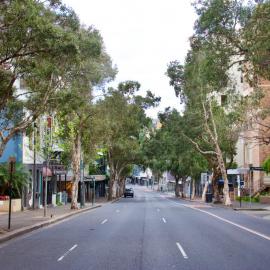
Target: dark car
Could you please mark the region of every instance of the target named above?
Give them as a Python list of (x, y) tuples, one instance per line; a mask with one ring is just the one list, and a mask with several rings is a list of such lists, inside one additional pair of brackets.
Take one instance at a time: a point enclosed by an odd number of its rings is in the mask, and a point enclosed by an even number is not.
[(129, 196), (133, 198), (134, 196), (134, 192), (132, 188), (126, 188), (124, 193), (124, 197), (128, 197)]

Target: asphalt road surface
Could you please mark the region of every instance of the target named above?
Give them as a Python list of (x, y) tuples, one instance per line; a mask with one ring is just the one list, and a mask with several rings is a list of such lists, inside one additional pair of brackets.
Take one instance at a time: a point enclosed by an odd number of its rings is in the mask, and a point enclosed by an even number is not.
[(84, 213), (57, 224), (36, 231), (8, 242), (0, 246), (0, 270), (50, 270), (54, 269), (95, 270), (155, 270), (182, 269), (221, 270), (225, 269), (236, 270), (270, 270), (270, 221), (239, 213), (231, 210), (177, 200), (143, 187), (135, 187), (135, 198), (123, 198), (117, 202)]

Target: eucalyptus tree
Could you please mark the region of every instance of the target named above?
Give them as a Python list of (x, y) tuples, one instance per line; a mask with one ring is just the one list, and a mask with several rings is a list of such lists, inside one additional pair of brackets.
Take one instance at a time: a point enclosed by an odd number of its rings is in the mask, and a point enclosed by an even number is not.
[(150, 119), (146, 117), (145, 110), (150, 106), (154, 106), (161, 100), (148, 91), (145, 97), (135, 94), (140, 88), (139, 82), (127, 81), (119, 84), (117, 89), (110, 88), (105, 98), (97, 103), (97, 112), (96, 123), (94, 127), (94, 131), (100, 138), (99, 144), (107, 149), (107, 157), (110, 170), (109, 195), (109, 200), (110, 200), (117, 195), (118, 186), (123, 187), (124, 183), (124, 172), (127, 172), (132, 164), (140, 163), (142, 158), (141, 151), (141, 146), (140, 142), (142, 131), (151, 123)]
[(75, 34), (79, 27), (79, 22), (76, 15), (72, 10), (65, 7), (60, 1), (40, 0), (9, 0), (0, 2), (0, 110), (1, 114), (0, 127), (0, 156), (2, 155), (5, 147), (9, 140), (16, 134), (26, 129), (41, 114), (46, 111), (46, 107), (50, 99), (56, 92), (59, 93), (64, 86), (64, 82), (69, 74), (70, 68), (77, 54), (76, 36)]
[(110, 58), (105, 51), (102, 38), (97, 30), (92, 27), (87, 28), (81, 27), (77, 34), (77, 48), (79, 52), (75, 63), (73, 63), (71, 71), (69, 73), (69, 78), (66, 84), (66, 91), (60, 97), (58, 101), (57, 114), (59, 125), (59, 136), (65, 151), (65, 155), (67, 159), (71, 160), (71, 167), (73, 172), (72, 187), (72, 195), (71, 208), (74, 209), (78, 208), (77, 202), (78, 192), (78, 185), (81, 175), (80, 169), (82, 157), (89, 154), (90, 149), (94, 149), (90, 130), (92, 124), (92, 120), (94, 116), (93, 101), (93, 88), (109, 81), (114, 77), (115, 71), (112, 66)]
[[(183, 183), (187, 177), (190, 176), (195, 180), (201, 172), (206, 170), (206, 162), (203, 156), (195, 151), (186, 138), (182, 133), (185, 125), (184, 118), (175, 110), (170, 110), (168, 107), (164, 112), (159, 114), (159, 119), (161, 124), (161, 128), (153, 132), (150, 137), (145, 143), (144, 149), (147, 160), (159, 161), (159, 165), (163, 172), (167, 170), (175, 177), (175, 193), (176, 197), (180, 197), (180, 188), (179, 181), (181, 178)], [(150, 162), (150, 169), (152, 165)], [(182, 194), (183, 196), (183, 189)]]
[[(183, 119), (185, 123), (182, 130), (183, 135), (195, 148), (199, 153), (205, 156), (215, 157), (206, 159), (212, 163), (215, 159), (215, 164), (210, 164), (215, 167), (218, 167), (224, 181), (224, 202), (227, 206), (231, 204), (229, 193), (228, 181), (226, 171), (226, 161), (224, 158), (225, 150), (235, 152), (235, 146), (237, 138), (237, 129), (235, 129), (235, 123), (232, 118), (233, 114), (232, 108), (227, 111), (217, 103), (217, 98), (224, 93), (228, 94), (230, 90), (228, 83), (229, 79), (224, 66), (219, 65), (219, 58), (212, 54), (212, 52), (206, 47), (201, 47), (191, 50), (188, 55), (184, 67), (177, 62), (173, 62), (169, 65), (167, 73), (170, 79), (170, 83), (174, 88), (177, 96), (179, 96), (181, 101), (186, 104)], [(226, 149), (225, 146), (230, 146), (230, 149)]]
[(268, 144), (270, 140), (269, 131), (269, 107), (268, 102), (262, 99), (264, 96), (268, 96), (268, 92), (267, 88), (262, 87), (262, 80), (270, 80), (269, 50), (270, 26), (269, 20), (270, 18), (270, 3), (268, 0), (264, 1), (245, 1), (237, 0), (231, 1), (215, 0), (213, 1), (195, 1), (194, 5), (199, 16), (195, 26), (195, 33), (192, 39), (192, 47), (195, 48), (203, 45), (208, 47), (213, 53), (217, 55), (224, 68), (228, 70), (233, 67), (237, 68), (241, 71), (246, 82), (254, 89), (253, 94), (242, 99), (244, 102), (244, 108), (243, 113), (249, 117), (243, 118), (243, 126), (252, 121), (259, 129), (261, 134), (246, 138), (259, 143)]

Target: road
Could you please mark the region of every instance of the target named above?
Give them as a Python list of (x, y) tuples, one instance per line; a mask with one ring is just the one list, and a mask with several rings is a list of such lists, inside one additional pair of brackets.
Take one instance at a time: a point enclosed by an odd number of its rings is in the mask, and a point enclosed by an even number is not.
[(0, 248), (0, 268), (7, 270), (30, 270), (57, 269), (70, 270), (164, 270), (168, 269), (235, 270), (268, 270), (270, 266), (270, 222), (265, 220), (226, 209), (214, 207), (177, 200), (143, 187), (135, 187), (135, 198), (123, 198), (119, 201), (85, 213), (49, 227), (41, 229), (3, 244)]

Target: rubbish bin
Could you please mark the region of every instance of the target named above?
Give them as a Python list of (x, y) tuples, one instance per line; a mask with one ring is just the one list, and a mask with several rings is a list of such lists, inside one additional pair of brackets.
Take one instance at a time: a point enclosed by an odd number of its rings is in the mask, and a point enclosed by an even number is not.
[(212, 201), (212, 195), (213, 197), (212, 193), (206, 193), (206, 203), (211, 203)]

